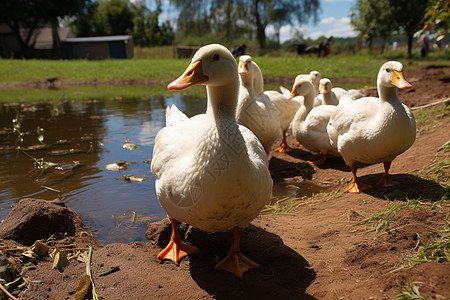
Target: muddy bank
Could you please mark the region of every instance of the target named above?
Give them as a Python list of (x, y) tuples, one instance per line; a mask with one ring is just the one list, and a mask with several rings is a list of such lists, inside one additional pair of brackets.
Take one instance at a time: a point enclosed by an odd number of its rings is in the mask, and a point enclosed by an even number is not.
[[(81, 277), (86, 273), (86, 263), (77, 259), (79, 252), (86, 252), (89, 246), (94, 247), (91, 266), (97, 293), (101, 299), (367, 299), (395, 299), (399, 293), (415, 287), (430, 299), (450, 299), (450, 262), (429, 262), (410, 268), (405, 267), (409, 256), (421, 250), (423, 245), (434, 241), (433, 233), (446, 229), (450, 212), (448, 189), (448, 170), (443, 169), (444, 179), (435, 180), (431, 171), (435, 163), (449, 158), (449, 152), (440, 150), (450, 139), (449, 107), (441, 104), (439, 113), (427, 124), (418, 121), (417, 139), (413, 146), (394, 160), (391, 169), (392, 179), (402, 184), (396, 187), (370, 189), (360, 194), (342, 194), (351, 179), (350, 170), (341, 159), (331, 159), (319, 167), (310, 167), (305, 161), (315, 159), (314, 154), (297, 146), (292, 136), (287, 141), (294, 150), (288, 153), (271, 153), (270, 168), (274, 180), (287, 183), (309, 181), (323, 187), (324, 192), (301, 199), (289, 213), (259, 215), (244, 232), (241, 242), (242, 253), (259, 264), (259, 268), (246, 273), (242, 280), (225, 271), (214, 269), (215, 264), (226, 255), (232, 242), (230, 231), (211, 234), (186, 226), (182, 228), (182, 235), (187, 241), (199, 248), (199, 252), (190, 255), (178, 264), (157, 261), (156, 255), (167, 242), (171, 231), (167, 221), (149, 225), (146, 235), (148, 242), (114, 243), (101, 247), (88, 232), (81, 219), (60, 201), (22, 200), (0, 225), (1, 249), (8, 259), (15, 261), (28, 283), (13, 291), (20, 299), (73, 299)], [(414, 75), (407, 73), (407, 78), (416, 88), (410, 92), (400, 91), (399, 96), (404, 102), (410, 101), (412, 106), (419, 106), (448, 98), (449, 81), (441, 80), (424, 70)], [(50, 247), (58, 246), (74, 256), (66, 267), (52, 270), (52, 259), (47, 255), (42, 255), (29, 265), (21, 253), (37, 239), (47, 239), (52, 235), (57, 239), (48, 241)], [(357, 173), (365, 184), (375, 184), (383, 173), (382, 164), (363, 166)], [(389, 215), (378, 231), (372, 229), (379, 225), (379, 220), (362, 222), (393, 206), (393, 205), (412, 204)], [(441, 93), (428, 96), (427, 92), (439, 91)]]

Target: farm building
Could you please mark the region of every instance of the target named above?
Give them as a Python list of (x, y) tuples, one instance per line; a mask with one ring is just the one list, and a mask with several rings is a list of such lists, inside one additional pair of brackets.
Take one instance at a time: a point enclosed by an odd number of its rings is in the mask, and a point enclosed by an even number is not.
[(62, 58), (71, 59), (99, 59), (114, 58), (121, 59), (133, 57), (134, 49), (133, 40), (132, 36), (126, 35), (120, 35), (116, 36), (83, 37), (75, 38), (68, 38), (61, 42), (62, 46), (61, 45)]
[[(132, 36), (127, 35), (88, 37), (83, 37), (75, 38), (70, 28), (59, 28), (58, 34), (61, 45), (56, 57), (67, 59), (83, 59), (132, 58), (134, 53), (133, 39)], [(32, 34), (28, 45), (34, 45), (32, 52), (27, 56), (38, 58), (54, 58), (52, 32), (51, 27), (37, 28)], [(0, 24), (0, 57), (13, 57), (20, 58), (24, 56), (16, 38), (9, 26), (5, 24)], [(21, 29), (21, 35), (24, 37), (28, 35), (28, 29)]]

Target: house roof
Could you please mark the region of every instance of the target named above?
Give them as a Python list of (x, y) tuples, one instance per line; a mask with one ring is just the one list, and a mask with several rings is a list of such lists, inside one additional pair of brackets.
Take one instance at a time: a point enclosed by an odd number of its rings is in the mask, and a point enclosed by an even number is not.
[(129, 35), (116, 35), (114, 36), (104, 36), (90, 37), (86, 37), (68, 38), (64, 40), (64, 42), (73, 43), (97, 42), (104, 42), (123, 41), (127, 41), (132, 39), (133, 37)]

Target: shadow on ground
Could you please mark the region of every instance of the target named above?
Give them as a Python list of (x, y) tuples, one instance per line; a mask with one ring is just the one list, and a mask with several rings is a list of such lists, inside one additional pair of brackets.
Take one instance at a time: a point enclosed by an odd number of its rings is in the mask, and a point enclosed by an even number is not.
[(307, 261), (298, 253), (284, 244), (280, 237), (255, 226), (250, 225), (245, 231), (241, 241), (241, 251), (249, 259), (259, 264), (259, 268), (245, 273), (242, 279), (224, 270), (214, 270), (215, 265), (226, 255), (231, 245), (232, 237), (231, 232), (222, 232), (210, 234), (200, 230), (194, 229), (187, 234), (187, 240), (192, 244), (198, 247), (200, 252), (189, 255), (191, 276), (200, 287), (217, 299), (316, 299), (305, 293), (306, 289), (316, 277), (316, 273), (311, 269)]

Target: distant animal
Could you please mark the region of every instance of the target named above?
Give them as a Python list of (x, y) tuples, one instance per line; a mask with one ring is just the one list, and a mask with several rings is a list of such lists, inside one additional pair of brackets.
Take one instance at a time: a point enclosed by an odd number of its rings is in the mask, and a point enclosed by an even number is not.
[(236, 58), (242, 55), (244, 55), (247, 48), (248, 47), (244, 44), (240, 45), (238, 45), (234, 47), (230, 50), (233, 56)]
[(319, 44), (309, 46), (305, 44), (298, 44), (297, 47), (297, 56), (300, 55), (316, 53), (318, 54), (318, 57), (325, 57), (329, 55), (330, 53), (330, 43), (333, 37), (331, 35), (330, 37), (324, 40)]

